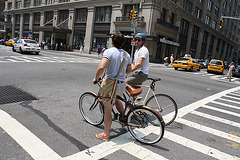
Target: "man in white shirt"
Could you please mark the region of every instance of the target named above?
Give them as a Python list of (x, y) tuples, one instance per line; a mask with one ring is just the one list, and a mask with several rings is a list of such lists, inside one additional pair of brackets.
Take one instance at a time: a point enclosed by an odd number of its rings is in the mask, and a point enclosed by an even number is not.
[[(142, 33), (137, 33), (135, 39), (136, 37), (136, 42), (137, 50), (135, 51), (133, 63), (131, 67), (132, 67), (132, 71), (136, 71), (134, 72), (136, 73), (130, 76), (126, 79), (127, 83), (128, 84), (134, 87), (136, 85), (140, 85), (145, 81), (147, 80), (149, 71), (149, 53), (148, 49), (144, 46), (144, 44), (146, 41), (146, 35)], [(136, 88), (138, 88), (137, 86)]]

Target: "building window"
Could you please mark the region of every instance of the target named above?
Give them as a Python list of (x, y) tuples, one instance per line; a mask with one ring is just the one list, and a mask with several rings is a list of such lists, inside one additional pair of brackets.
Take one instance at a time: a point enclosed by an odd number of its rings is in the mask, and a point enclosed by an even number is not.
[(198, 40), (196, 39), (198, 39), (199, 31), (199, 27), (195, 26), (193, 28), (192, 35), (192, 39)]
[[(45, 23), (46, 23), (53, 19), (53, 11), (47, 11), (49, 12), (45, 12)], [(49, 23), (52, 24), (52, 22)]]
[(183, 19), (181, 21), (180, 32), (184, 35), (188, 35), (189, 23), (189, 22)]
[(227, 13), (228, 14), (230, 15), (231, 11), (231, 6), (229, 5), (228, 4)]
[(208, 0), (208, 4), (207, 8), (210, 12), (211, 11), (212, 5), (212, 1), (210, 0)]
[(20, 24), (20, 14), (17, 14), (15, 17), (15, 22), (16, 24)]
[(202, 3), (202, 0), (196, 0), (201, 3)]
[(24, 14), (23, 17), (24, 15), (23, 20), (24, 18), (24, 24), (29, 24), (29, 19), (30, 15), (28, 14)]
[(40, 20), (41, 14), (39, 11), (38, 13), (34, 13), (33, 17), (34, 21), (34, 24), (40, 24)]
[(210, 17), (207, 15), (206, 14), (205, 24), (209, 24), (210, 20)]
[(60, 10), (59, 13), (59, 23), (60, 23), (69, 18), (69, 10)]
[(31, 0), (25, 0), (24, 3), (24, 7), (30, 7), (30, 4)]
[(59, 0), (59, 3), (68, 2), (71, 0)]
[(21, 7), (21, 1), (17, 1), (16, 4), (16, 9), (22, 8)]
[(215, 29), (216, 27), (216, 21), (213, 20), (212, 24), (212, 28)]
[(76, 11), (75, 22), (86, 22), (87, 16), (87, 9), (86, 8), (82, 8), (80, 9), (76, 9)]
[(46, 0), (46, 5), (51, 4), (55, 3), (54, 2), (54, 0)]
[(8, 3), (8, 10), (11, 10), (12, 8), (12, 2)]
[(225, 0), (223, 0), (223, 8), (226, 9), (227, 1)]
[(97, 7), (96, 9), (95, 22), (111, 22), (111, 17), (112, 11), (111, 7)]
[(164, 7), (162, 10), (160, 19), (163, 21), (167, 20), (166, 19), (166, 9)]
[(216, 5), (215, 7), (215, 12), (214, 13), (216, 17), (217, 17), (219, 13), (219, 9)]
[(195, 12), (195, 16), (197, 19), (201, 19), (202, 13), (202, 12), (197, 6)]
[(185, 10), (190, 13), (192, 13), (192, 3), (188, 0), (184, 0), (184, 7), (183, 5), (184, 10)]
[(34, 6), (41, 6), (42, 0), (34, 0)]

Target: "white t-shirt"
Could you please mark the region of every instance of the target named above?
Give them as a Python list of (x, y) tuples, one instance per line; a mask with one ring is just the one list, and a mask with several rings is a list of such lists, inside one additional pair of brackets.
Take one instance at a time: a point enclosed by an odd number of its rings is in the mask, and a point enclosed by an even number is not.
[(137, 63), (140, 57), (141, 58), (145, 58), (145, 59), (141, 67), (136, 70), (137, 71), (142, 71), (143, 73), (148, 75), (149, 71), (149, 53), (148, 49), (144, 46), (140, 47), (142, 48), (136, 50), (135, 52), (134, 59), (134, 64), (138, 64)]
[[(105, 78), (110, 79), (114, 79), (116, 78), (122, 62), (124, 55), (124, 50), (122, 49), (118, 49), (114, 47), (108, 49), (103, 53), (103, 57), (108, 59), (109, 61), (110, 59), (110, 63), (107, 65), (105, 74)], [(131, 65), (131, 60), (129, 55), (126, 51), (126, 59), (122, 69), (118, 78), (119, 81), (124, 81), (125, 83), (125, 78), (126, 70), (128, 65)]]

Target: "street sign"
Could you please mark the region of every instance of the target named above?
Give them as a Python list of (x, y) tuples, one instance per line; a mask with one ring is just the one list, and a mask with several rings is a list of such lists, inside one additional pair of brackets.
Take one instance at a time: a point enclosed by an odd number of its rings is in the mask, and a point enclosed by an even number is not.
[(131, 45), (134, 46), (136, 45), (136, 42), (133, 38), (131, 41)]
[(130, 31), (134, 31), (134, 29), (130, 29)]

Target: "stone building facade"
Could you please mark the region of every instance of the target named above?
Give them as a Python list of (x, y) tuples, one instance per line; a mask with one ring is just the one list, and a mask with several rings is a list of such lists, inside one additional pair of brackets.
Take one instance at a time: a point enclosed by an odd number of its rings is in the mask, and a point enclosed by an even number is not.
[(84, 45), (84, 53), (90, 53), (96, 50), (98, 44), (105, 48), (111, 47), (111, 34), (119, 30), (128, 37), (124, 48), (131, 54), (131, 38), (134, 32), (129, 17), (129, 11), (135, 8), (138, 12), (138, 25), (135, 31), (144, 33), (148, 36), (146, 46), (150, 52), (150, 60), (156, 62), (162, 62), (164, 57), (169, 56), (172, 52), (176, 58), (182, 56), (186, 53), (191, 54), (192, 57), (199, 59), (208, 59), (215, 58), (229, 61), (237, 61), (238, 45), (240, 30), (240, 21), (228, 19), (224, 19), (223, 29), (219, 29), (219, 23), (221, 16), (229, 16), (240, 17), (240, 0), (124, 0), (120, 1), (112, 0), (20, 0), (9, 0), (5, 2), (5, 16), (6, 28), (10, 29), (12, 37), (29, 37), (40, 42), (43, 40), (50, 44), (54, 50), (55, 43), (63, 43), (67, 45), (67, 49), (79, 49), (81, 45)]

